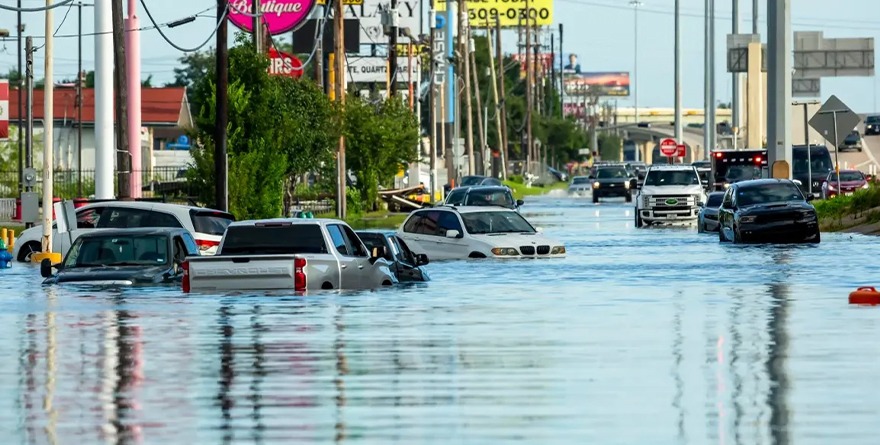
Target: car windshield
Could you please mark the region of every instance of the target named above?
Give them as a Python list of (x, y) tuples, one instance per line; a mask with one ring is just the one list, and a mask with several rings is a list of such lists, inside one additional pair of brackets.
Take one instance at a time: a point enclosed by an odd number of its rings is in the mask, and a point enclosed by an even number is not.
[(706, 207), (711, 208), (716, 208), (720, 207), (723, 199), (724, 193), (714, 193), (709, 195), (707, 200)]
[(866, 123), (880, 123), (880, 116), (875, 115), (873, 116), (868, 116), (866, 120)]
[[(854, 172), (840, 171), (840, 182), (848, 182), (861, 181), (866, 180), (861, 172)], [(829, 175), (828, 180), (830, 182), (837, 182), (837, 175), (833, 173)]]
[(191, 216), (195, 232), (219, 236), (223, 235), (226, 229), (235, 220), (231, 214), (217, 211), (192, 211)]
[(850, 143), (854, 142), (858, 142), (860, 139), (860, 135), (857, 131), (853, 131), (855, 132), (850, 133), (845, 139), (846, 142), (850, 142)]
[(649, 171), (646, 177), (644, 185), (649, 186), (672, 186), (670, 185), (680, 186), (697, 185), (701, 184), (700, 178), (692, 168), (687, 170), (653, 170)]
[(572, 185), (587, 184), (590, 182), (588, 177), (574, 177), (571, 183)]
[(725, 175), (725, 179), (730, 182), (741, 181), (761, 178), (761, 169), (756, 166), (735, 165), (729, 167), (727, 174)]
[(774, 183), (758, 185), (752, 185), (738, 189), (736, 199), (738, 206), (748, 206), (760, 204), (774, 203), (792, 201), (803, 201), (804, 198), (798, 187), (792, 183), (782, 182), (780, 183)]
[(472, 189), (467, 193), (464, 204), (470, 206), (502, 206), (510, 208), (515, 207), (515, 204), (509, 192), (504, 189), (496, 189), (488, 190)]
[(617, 179), (629, 177), (627, 171), (623, 168), (600, 168), (597, 173), (597, 179)]
[(481, 176), (464, 176), (461, 181), (460, 186), (468, 186), (479, 185), (485, 177)]
[(504, 212), (500, 211), (496, 212), (481, 212), (463, 213), (461, 216), (468, 233), (473, 234), (514, 233), (535, 233), (535, 229), (518, 213), (509, 211)]
[(446, 199), (446, 205), (460, 205), (462, 204), (467, 193), (467, 189), (457, 189), (450, 192)]
[(125, 236), (103, 236), (81, 237), (75, 241), (64, 261), (64, 268), (111, 266), (136, 265), (153, 266), (168, 264), (169, 260), (167, 236), (161, 235), (127, 235)]

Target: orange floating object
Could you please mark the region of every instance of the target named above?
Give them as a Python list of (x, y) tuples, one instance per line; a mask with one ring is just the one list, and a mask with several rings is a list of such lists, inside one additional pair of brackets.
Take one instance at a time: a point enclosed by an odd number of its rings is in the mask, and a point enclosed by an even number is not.
[(880, 293), (873, 287), (861, 287), (849, 294), (849, 304), (868, 305), (880, 305)]

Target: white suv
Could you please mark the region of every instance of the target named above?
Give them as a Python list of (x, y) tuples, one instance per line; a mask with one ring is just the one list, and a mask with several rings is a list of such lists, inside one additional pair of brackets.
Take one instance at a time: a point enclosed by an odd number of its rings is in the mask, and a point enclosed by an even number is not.
[[(56, 229), (56, 223), (53, 222), (52, 251), (60, 253), (64, 256), (71, 245), (80, 234), (93, 229), (116, 228), (170, 227), (187, 229), (194, 237), (202, 255), (213, 255), (227, 226), (234, 221), (234, 217), (228, 213), (210, 209), (182, 205), (141, 201), (108, 201), (88, 204), (76, 209), (76, 227), (60, 236)], [(40, 225), (22, 231), (15, 243), (13, 258), (23, 262), (29, 261), (32, 253), (41, 251), (42, 229)]]
[(398, 233), (415, 254), (426, 254), (431, 261), (454, 259), (479, 258), (552, 258), (565, 256), (565, 247), (561, 242), (545, 237), (516, 211), (502, 207), (471, 206), (453, 207), (444, 206), (414, 211), (406, 219)]
[(635, 211), (635, 226), (640, 227), (657, 223), (676, 222), (695, 222), (698, 217), (700, 208), (706, 201), (706, 196), (700, 177), (696, 168), (690, 165), (665, 165), (653, 166), (648, 169), (643, 183), (639, 188)]

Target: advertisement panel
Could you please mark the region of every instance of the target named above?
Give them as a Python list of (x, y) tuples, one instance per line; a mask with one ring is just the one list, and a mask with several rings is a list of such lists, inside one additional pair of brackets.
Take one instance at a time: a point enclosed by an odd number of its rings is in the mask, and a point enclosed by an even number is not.
[(8, 80), (4, 79), (0, 81), (0, 140), (6, 140), (9, 136), (9, 87)]
[[(541, 54), (539, 53), (536, 60), (534, 53), (532, 56), (533, 69), (539, 69), (542, 65), (545, 72), (550, 72), (553, 64), (553, 58), (552, 54)], [(521, 67), (520, 72), (520, 78), (526, 78), (526, 64), (527, 62), (525, 54), (512, 54), (512, 58), (520, 63)]]
[[(388, 44), (388, 36), (384, 34), (380, 11), (384, 8), (390, 8), (391, 0), (364, 0), (362, 4), (356, 5), (345, 5), (344, 19), (358, 19), (360, 28), (360, 45), (377, 44)], [(413, 35), (418, 35), (420, 31), (420, 0), (397, 0), (397, 6), (400, 28), (409, 28)]]
[(586, 73), (573, 73), (564, 75), (565, 94), (574, 100), (578, 96), (596, 96), (625, 97), (630, 95), (630, 78), (628, 72), (588, 72)]
[[(304, 23), (316, 4), (316, 0), (263, 0), (259, 4), (267, 30), (270, 35), (277, 35), (294, 30)], [(230, 0), (228, 16), (231, 23), (245, 32), (252, 33), (254, 26), (254, 19), (251, 15), (253, 0)]]
[(586, 115), (586, 105), (582, 102), (580, 103), (563, 103), (563, 112), (565, 117), (573, 117), (579, 120), (584, 119)]
[[(383, 83), (387, 82), (388, 72), (388, 59), (384, 57), (349, 57), (348, 60), (346, 82), (369, 83)], [(397, 82), (407, 82), (411, 79), (416, 80), (419, 67), (419, 59), (414, 57), (412, 68), (409, 76), (407, 73), (408, 58), (402, 57), (398, 59), (398, 73), (396, 77)]]
[[(467, 2), (469, 24), (473, 26), (494, 26), (497, 19), (502, 27), (516, 27), (528, 24), (540, 26), (549, 26), (553, 24), (553, 0), (529, 0), (529, 11), (526, 13), (526, 0), (472, 0)], [(435, 7), (437, 11), (446, 11), (446, 0), (435, 0)]]

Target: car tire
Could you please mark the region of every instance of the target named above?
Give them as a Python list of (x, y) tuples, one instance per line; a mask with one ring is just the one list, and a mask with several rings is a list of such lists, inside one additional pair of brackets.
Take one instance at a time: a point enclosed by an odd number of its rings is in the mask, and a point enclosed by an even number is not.
[(486, 255), (482, 253), (478, 252), (471, 252), (468, 257), (468, 258), (473, 259), (479, 259), (486, 258)]
[(39, 253), (42, 249), (41, 244), (33, 241), (24, 244), (19, 251), (17, 261), (22, 262), (30, 262), (30, 256), (34, 253)]
[(628, 193), (625, 197), (625, 202), (630, 203), (632, 202), (633, 198), (631, 193)]
[(640, 216), (638, 209), (636, 207), (635, 212), (634, 223), (636, 228), (640, 228), (644, 226), (644, 222)]
[(598, 196), (594, 193), (592, 197), (592, 201), (595, 205), (595, 203), (599, 203), (599, 196)]
[(734, 226), (733, 229), (734, 238), (733, 243), (736, 244), (742, 244), (743, 240), (742, 236), (736, 226)]
[(698, 231), (698, 233), (704, 233), (707, 231), (704, 223), (702, 220), (698, 219), (697, 227)]

